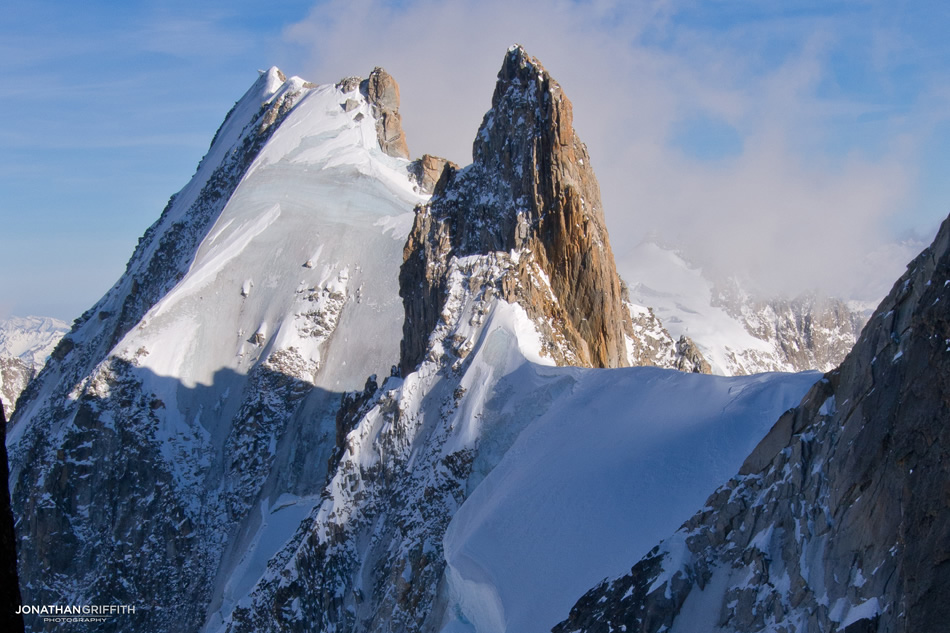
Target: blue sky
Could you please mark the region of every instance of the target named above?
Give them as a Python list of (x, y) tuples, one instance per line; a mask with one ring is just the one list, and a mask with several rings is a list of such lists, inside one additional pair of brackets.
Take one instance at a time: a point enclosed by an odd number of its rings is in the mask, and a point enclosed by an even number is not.
[(137, 239), (158, 216), (169, 196), (186, 184), (226, 112), (263, 69), (273, 65), (321, 84), (383, 65), (401, 82), (405, 125), (412, 154), (437, 153), (465, 164), (481, 116), (489, 106), (494, 77), (507, 45), (519, 41), (557, 77), (575, 106), (575, 124), (590, 150), (601, 184), (614, 250), (622, 264), (626, 247), (653, 232), (684, 246), (701, 264), (725, 271), (752, 271), (763, 288), (791, 293), (815, 286), (834, 293), (871, 298), (899, 273), (918, 242), (899, 244), (909, 238), (927, 240), (950, 208), (950, 39), (950, 9), (938, 2), (584, 1), (441, 0), (288, 2), (36, 2), (14, 4), (0, 15), (0, 147), (0, 314), (43, 314), (71, 320), (92, 304), (120, 275)]

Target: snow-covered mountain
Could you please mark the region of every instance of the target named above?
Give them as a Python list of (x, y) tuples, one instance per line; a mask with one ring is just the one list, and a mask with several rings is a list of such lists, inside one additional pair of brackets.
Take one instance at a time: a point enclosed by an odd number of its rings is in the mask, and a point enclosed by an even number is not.
[(69, 329), (69, 324), (54, 318), (46, 317), (28, 316), (30, 317), (12, 317), (0, 320), (0, 356), (9, 356), (18, 357), (30, 363), (39, 370), (44, 364), (58, 342)]
[[(676, 522), (704, 488), (740, 460), (775, 415), (797, 400), (817, 376), (812, 374), (729, 379), (644, 368), (603, 370), (554, 367), (559, 362), (596, 365), (623, 364), (625, 315), (591, 174), (581, 174), (587, 157), (569, 124), (570, 103), (543, 68), (518, 47), (507, 54), (492, 104), (477, 138), (472, 166), (445, 175), (429, 204), (418, 209), (400, 279), (407, 317), (402, 359), (404, 373), (349, 399), (339, 432), (340, 457), (321, 502), (249, 589), (246, 597), (208, 622), (207, 631), (337, 630), (342, 631), (456, 631), (545, 630), (565, 615), (572, 591), (614, 567), (617, 549), (636, 551), (647, 542), (629, 541), (631, 531), (646, 536)], [(615, 294), (601, 293), (597, 301), (612, 301), (611, 312), (582, 298), (592, 279), (580, 275), (572, 285), (564, 281), (579, 268), (614, 286)], [(576, 255), (588, 264), (545, 267), (552, 261), (569, 262)]]
[(103, 623), (46, 623), (50, 630), (161, 632), (372, 631), (546, 631), (566, 617), (577, 596), (602, 578), (622, 573), (734, 473), (780, 415), (801, 400), (820, 374), (700, 375), (710, 368), (689, 332), (673, 330), (623, 285), (617, 273), (589, 155), (573, 130), (571, 104), (556, 81), (519, 46), (506, 52), (490, 108), (474, 142), (472, 165), (462, 168), (428, 155), (411, 163), (400, 123), (398, 86), (384, 70), (320, 86), (269, 69), (228, 114), (195, 175), (142, 238), (121, 279), (65, 336), (20, 403), (8, 435), (24, 604), (128, 604), (136, 610)]
[(227, 605), (241, 589), (242, 557), (269, 507), (299, 520), (319, 501), (335, 439), (335, 418), (342, 392), (362, 387), (368, 374), (389, 372), (398, 360), (402, 313), (397, 274), (414, 206), (424, 200), (407, 174), (408, 161), (382, 152), (377, 131), (383, 80), (374, 94), (356, 79), (319, 87), (273, 69), (262, 75), (228, 115), (191, 182), (175, 196), (139, 244), (121, 280), (66, 334), (13, 420), (8, 439), (15, 510), (19, 516), (23, 590), (31, 604), (99, 604), (103, 601), (140, 605), (135, 624), (115, 622), (115, 630), (178, 630), (184, 621), (199, 626), (210, 603)]
[(69, 329), (69, 325), (54, 318), (30, 316), (31, 317), (12, 317), (0, 320), (0, 399), (8, 416), (12, 414), (19, 396), (36, 374), (42, 368), (58, 342)]
[(710, 365), (712, 373), (723, 375), (744, 375), (767, 371), (800, 371), (812, 369), (828, 371), (837, 366), (852, 347), (866, 320), (866, 315), (839, 300), (809, 293), (792, 299), (759, 296), (747, 290), (737, 277), (721, 278), (687, 262), (677, 251), (647, 239), (628, 252), (622, 264), (622, 273), (630, 282), (630, 296), (633, 302), (650, 308), (673, 337), (688, 336)]
[(881, 631), (946, 631), (950, 613), (946, 590), (950, 585), (950, 506), (947, 495), (950, 485), (950, 355), (950, 218), (946, 219), (933, 244), (915, 259), (881, 304), (848, 357), (811, 389), (799, 406), (785, 413), (729, 482), (709, 497), (704, 506), (674, 534), (650, 551), (627, 574), (599, 584), (580, 599), (556, 633), (613, 631), (674, 632), (844, 631), (850, 633)]

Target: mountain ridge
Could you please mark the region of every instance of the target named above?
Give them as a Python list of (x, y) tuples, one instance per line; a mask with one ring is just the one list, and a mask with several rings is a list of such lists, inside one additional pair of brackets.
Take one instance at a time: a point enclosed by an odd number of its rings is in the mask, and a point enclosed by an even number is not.
[[(119, 283), (77, 322), (29, 390), (9, 436), (13, 504), (19, 516), (25, 600), (35, 604), (119, 602), (138, 605), (134, 618), (110, 621), (103, 630), (229, 633), (279, 631), (484, 631), (558, 622), (577, 593), (681, 524), (712, 488), (733, 473), (773, 423), (819, 379), (815, 373), (723, 377), (696, 375), (710, 367), (690, 338), (672, 336), (652, 311), (629, 300), (613, 260), (588, 154), (573, 130), (571, 103), (539, 62), (516, 45), (505, 54), (492, 104), (474, 145), (474, 164), (461, 169), (434, 156), (410, 162), (399, 122), (398, 85), (382, 70), (320, 86), (269, 69), (229, 113), (191, 183), (175, 196), (141, 241)], [(513, 551), (491, 547), (500, 531)], [(582, 551), (560, 566), (555, 554)], [(559, 536), (552, 517), (571, 529)]]
[(943, 592), (950, 580), (947, 490), (950, 485), (950, 438), (946, 424), (950, 394), (947, 360), (950, 322), (946, 299), (950, 276), (950, 217), (941, 226), (931, 246), (914, 259), (869, 320), (859, 340), (844, 361), (811, 389), (799, 406), (785, 413), (744, 463), (737, 476), (710, 497), (702, 510), (636, 564), (628, 575), (602, 582), (577, 601), (568, 619), (552, 629), (558, 633), (621, 630), (644, 632), (694, 630), (714, 626), (723, 631), (911, 631), (943, 629), (950, 614)]

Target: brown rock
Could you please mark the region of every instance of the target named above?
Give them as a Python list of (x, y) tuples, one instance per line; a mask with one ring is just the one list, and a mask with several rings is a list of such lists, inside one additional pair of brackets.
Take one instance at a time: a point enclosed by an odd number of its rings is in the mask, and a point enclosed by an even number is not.
[(551, 344), (548, 351), (557, 363), (599, 367), (616, 367), (628, 364), (623, 334), (624, 312), (619, 281), (603, 218), (599, 189), (586, 149), (572, 129), (572, 105), (554, 79), (520, 47), (512, 47), (504, 59), (489, 112), (485, 116), (473, 148), (474, 164), (463, 172), (443, 172), (444, 177), (430, 203), (419, 210), (407, 243), (400, 278), (406, 313), (402, 360), (403, 371), (411, 371), (424, 355), (429, 333), (437, 322), (445, 299), (445, 275), (452, 256), (520, 251), (517, 269), (500, 287), (506, 301), (521, 303)]
[(376, 67), (365, 82), (365, 93), (369, 102), (373, 107), (373, 113), (376, 120), (377, 135), (380, 147), (387, 155), (409, 159), (409, 152), (401, 125), (401, 117), (398, 111), (400, 100), (398, 84), (383, 68)]
[(458, 165), (453, 162), (446, 159), (428, 154), (424, 154), (421, 158), (414, 161), (410, 164), (409, 169), (410, 173), (417, 182), (419, 187), (423, 192), (431, 194), (435, 191), (436, 186), (443, 177), (443, 173), (447, 170), (453, 171), (458, 170)]

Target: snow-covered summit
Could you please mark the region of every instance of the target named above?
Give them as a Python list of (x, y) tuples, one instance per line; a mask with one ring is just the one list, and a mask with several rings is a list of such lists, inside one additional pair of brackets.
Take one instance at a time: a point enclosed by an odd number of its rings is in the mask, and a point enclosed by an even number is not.
[[(36, 517), (20, 536), (24, 562), (21, 574), (33, 604), (89, 604), (105, 589), (95, 578), (107, 577), (122, 604), (158, 604), (127, 630), (164, 630), (230, 613), (279, 546), (275, 538), (317, 504), (335, 442), (335, 418), (343, 391), (361, 388), (370, 374), (386, 375), (397, 362), (403, 311), (396, 280), (414, 206), (426, 200), (409, 174), (409, 161), (381, 150), (378, 120), (382, 113), (363, 80), (316, 85), (271, 69), (262, 74), (228, 114), (191, 181), (171, 199), (157, 222), (142, 237), (119, 282), (66, 334), (15, 416), (8, 439), (14, 504), (20, 516)], [(109, 563), (97, 563), (101, 543), (110, 543)], [(55, 542), (37, 537), (37, 531), (71, 535)]]

